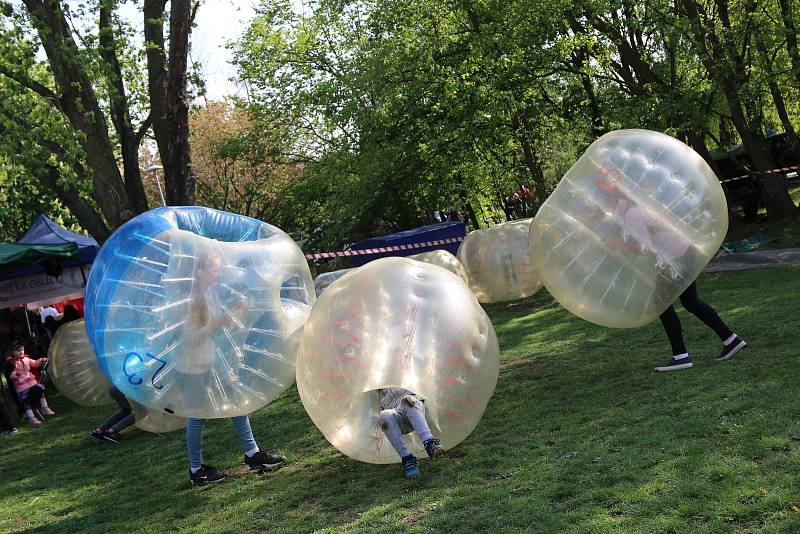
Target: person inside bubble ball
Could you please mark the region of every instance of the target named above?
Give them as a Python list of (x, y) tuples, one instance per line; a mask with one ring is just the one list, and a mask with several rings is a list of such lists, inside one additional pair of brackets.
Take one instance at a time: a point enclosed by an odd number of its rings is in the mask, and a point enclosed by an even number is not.
[(446, 451), (442, 448), (438, 439), (434, 438), (425, 417), (425, 409), (424, 400), (410, 391), (400, 388), (387, 388), (378, 390), (379, 404), (381, 411), (378, 418), (380, 427), (400, 457), (405, 478), (413, 478), (419, 475), (418, 463), (416, 457), (408, 448), (403, 435), (415, 431), (422, 442), (429, 457), (434, 461), (442, 457)]
[[(192, 287), (188, 321), (191, 331), (188, 338), (195, 356), (179, 365), (179, 372), (185, 374), (206, 374), (213, 365), (215, 356), (215, 347), (211, 337), (217, 329), (230, 326), (233, 321), (232, 314), (247, 312), (247, 303), (241, 302), (232, 308), (228, 314), (224, 312), (217, 291), (223, 265), (220, 254), (210, 250), (198, 255), (195, 271), (195, 280)], [(204, 463), (202, 455), (202, 440), (206, 419), (187, 418), (186, 436), (191, 483), (197, 485), (222, 481), (228, 476), (227, 472)], [(244, 464), (248, 470), (263, 470), (277, 467), (285, 460), (284, 456), (268, 453), (260, 450), (254, 438), (248, 415), (231, 417), (244, 453)]]
[[(667, 227), (653, 211), (636, 203), (614, 184), (597, 180), (595, 184), (605, 198), (606, 205), (613, 205), (614, 219), (620, 223), (632, 238), (626, 243), (608, 243), (614, 246), (637, 250), (641, 253), (653, 255), (656, 269), (656, 280), (655, 291), (656, 297), (670, 292), (676, 283), (680, 282), (681, 273), (674, 265), (693, 265), (696, 257), (695, 249), (689, 241)], [(726, 361), (747, 346), (746, 342), (733, 332), (710, 305), (699, 298), (696, 279), (679, 295), (680, 304), (715, 332), (722, 342), (721, 352), (713, 361), (718, 362)], [(659, 373), (693, 368), (693, 363), (686, 347), (681, 323), (674, 306), (670, 305), (659, 317), (670, 343), (673, 355), (665, 364), (655, 368)], [(654, 184), (645, 188), (645, 192), (654, 198)]]

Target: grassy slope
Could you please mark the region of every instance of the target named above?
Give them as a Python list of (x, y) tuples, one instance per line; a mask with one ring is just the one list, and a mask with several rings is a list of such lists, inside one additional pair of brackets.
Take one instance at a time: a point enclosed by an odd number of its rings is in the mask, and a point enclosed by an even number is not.
[[(497, 529), (551, 532), (732, 531), (774, 532), (800, 530), (800, 513), (793, 511), (799, 487), (800, 441), (797, 352), (800, 267), (782, 268), (702, 276), (699, 291), (752, 346), (724, 365), (710, 362), (720, 348), (712, 333), (682, 311), (688, 345), (697, 363), (691, 371), (656, 375), (651, 369), (669, 355), (665, 335), (657, 323), (635, 330), (609, 330), (583, 322), (560, 308), (545, 292), (519, 303), (489, 307), (502, 347), (502, 369), (496, 393), (476, 431), (443, 462), (422, 462), (422, 478), (408, 482), (401, 478), (398, 466), (373, 466), (352, 461), (333, 451), (307, 417), (293, 389), (251, 419), (261, 446), (287, 454), (287, 467), (266, 475), (242, 474), (213, 487), (189, 488), (182, 433), (155, 436), (130, 428), (123, 443), (114, 446), (90, 442), (86, 433), (105, 413), (77, 407), (53, 393), (52, 403), (59, 415), (38, 428), (23, 427), (17, 436), (0, 440), (0, 530), (108, 532), (122, 530), (162, 531), (169, 529), (293, 532), (322, 529), (357, 530), (399, 528), (407, 531)], [(218, 466), (235, 466), (241, 461), (235, 434), (229, 421), (214, 421), (206, 429), (206, 460)]]

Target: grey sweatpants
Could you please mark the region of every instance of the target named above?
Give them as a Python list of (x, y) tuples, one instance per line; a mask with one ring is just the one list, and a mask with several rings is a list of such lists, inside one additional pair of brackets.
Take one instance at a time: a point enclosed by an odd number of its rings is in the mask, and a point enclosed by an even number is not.
[(433, 437), (425, 418), (424, 407), (421, 401), (411, 396), (406, 396), (401, 401), (396, 409), (384, 409), (379, 415), (379, 424), (392, 445), (401, 458), (412, 454), (409, 450), (403, 435), (415, 431), (423, 442)]

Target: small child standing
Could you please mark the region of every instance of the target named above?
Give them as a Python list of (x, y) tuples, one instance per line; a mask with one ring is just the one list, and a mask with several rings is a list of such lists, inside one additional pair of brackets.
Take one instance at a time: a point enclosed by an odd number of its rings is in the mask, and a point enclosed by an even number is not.
[(395, 450), (400, 455), (405, 478), (413, 478), (419, 475), (418, 463), (416, 457), (408, 448), (403, 435), (415, 431), (422, 441), (426, 451), (431, 460), (436, 460), (442, 457), (445, 453), (438, 439), (434, 438), (425, 417), (425, 410), (424, 401), (412, 392), (401, 388), (387, 388), (378, 390), (381, 411), (379, 415), (379, 424)]
[(32, 359), (24, 353), (24, 344), (20, 341), (14, 341), (11, 347), (11, 354), (8, 359), (8, 363), (11, 369), (10, 377), (16, 393), (25, 410), (25, 415), (29, 423), (33, 425), (38, 425), (42, 422), (34, 416), (32, 408), (38, 400), (42, 414), (51, 416), (56, 414), (48, 406), (44, 391), (44, 386), (38, 382), (35, 376), (31, 371), (32, 368), (39, 368), (46, 362), (47, 358)]

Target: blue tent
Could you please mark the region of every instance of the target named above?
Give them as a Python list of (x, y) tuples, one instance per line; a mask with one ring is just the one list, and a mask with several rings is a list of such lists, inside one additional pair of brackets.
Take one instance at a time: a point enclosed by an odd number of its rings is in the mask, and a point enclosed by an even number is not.
[[(59, 260), (58, 265), (62, 268), (91, 264), (97, 254), (99, 247), (98, 243), (93, 239), (67, 230), (57, 224), (44, 215), (39, 215), (30, 228), (17, 242), (17, 244), (40, 245), (66, 245), (74, 243), (78, 249), (78, 258)], [(6, 280), (32, 274), (44, 272), (44, 268), (40, 265), (35, 265), (1, 277), (0, 280)]]
[[(466, 226), (464, 222), (456, 221), (448, 221), (418, 228), (372, 238), (355, 243), (351, 246), (351, 250), (359, 250), (427, 242), (451, 238), (466, 237)], [(407, 256), (440, 249), (446, 250), (455, 255), (461, 242), (455, 242), (446, 244), (433, 245), (417, 248), (360, 256), (356, 256), (352, 258), (354, 266), (360, 266), (379, 258), (391, 256)]]

